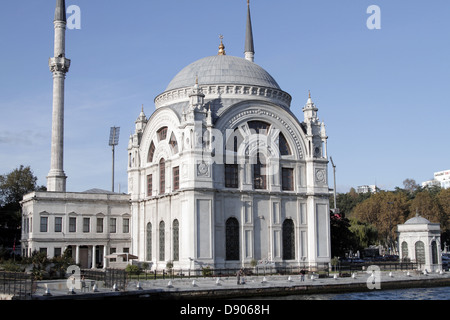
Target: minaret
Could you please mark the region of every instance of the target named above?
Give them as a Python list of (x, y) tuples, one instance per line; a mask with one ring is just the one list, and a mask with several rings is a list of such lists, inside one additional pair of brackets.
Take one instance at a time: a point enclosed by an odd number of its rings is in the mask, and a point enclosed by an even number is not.
[(66, 16), (66, 11), (65, 0), (57, 0), (56, 5), (54, 23), (55, 34), (54, 41), (54, 57), (49, 59), (49, 65), (50, 69), (53, 74), (53, 102), (52, 125), (51, 160), (51, 164), (49, 173), (47, 177), (47, 191), (62, 192), (66, 192), (66, 176), (63, 169), (64, 120), (64, 92), (65, 78), (66, 74), (69, 70), (70, 64), (70, 60), (65, 57), (65, 46)]
[(245, 59), (254, 62), (254, 53), (255, 55), (254, 47), (253, 36), (251, 19), (250, 8), (250, 0), (247, 0), (248, 7), (247, 22), (246, 29), (245, 50), (244, 55), (245, 53)]

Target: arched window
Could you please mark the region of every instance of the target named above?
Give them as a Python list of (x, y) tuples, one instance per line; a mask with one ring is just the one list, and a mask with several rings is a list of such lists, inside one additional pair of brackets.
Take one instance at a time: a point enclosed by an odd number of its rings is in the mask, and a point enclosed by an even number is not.
[(165, 225), (164, 221), (161, 221), (159, 225), (159, 259), (160, 261), (164, 261), (165, 259)]
[(235, 218), (229, 218), (226, 222), (226, 260), (239, 260), (239, 223), (237, 219)]
[(173, 222), (173, 261), (179, 261), (179, 223), (177, 219), (176, 218)]
[(280, 155), (291, 155), (291, 150), (287, 141), (285, 137), (281, 132), (279, 135), (279, 151)]
[[(153, 140), (150, 146), (148, 154), (147, 161), (149, 163), (153, 162), (153, 159), (155, 150), (155, 146), (153, 142)], [(131, 153), (130, 156), (131, 158)]]
[(160, 194), (164, 194), (165, 192), (165, 159), (163, 158), (162, 157), (159, 163), (160, 182)]
[(432, 262), (432, 264), (437, 264), (438, 262), (438, 255), (436, 241), (432, 241), (431, 246)]
[(262, 121), (250, 121), (247, 123), (249, 128), (253, 131), (253, 133), (259, 134), (263, 134), (267, 135), (270, 127), (270, 124)]
[(406, 241), (403, 241), (401, 245), (401, 259), (404, 260), (408, 259), (408, 245)]
[(295, 233), (294, 224), (292, 220), (290, 219), (286, 219), (283, 223), (282, 231), (283, 247), (283, 260), (291, 260), (295, 259)]
[(146, 259), (147, 261), (151, 261), (152, 259), (152, 224), (150, 223), (147, 224), (146, 237), (146, 246), (147, 244), (146, 253)]
[(425, 252), (424, 243), (421, 241), (417, 241), (419, 242), (416, 242), (415, 246), (416, 262), (420, 264), (425, 264)]

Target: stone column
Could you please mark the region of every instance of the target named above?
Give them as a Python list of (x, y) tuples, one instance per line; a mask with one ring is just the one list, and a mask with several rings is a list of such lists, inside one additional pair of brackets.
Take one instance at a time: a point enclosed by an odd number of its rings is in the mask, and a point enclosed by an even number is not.
[(77, 264), (81, 263), (80, 262), (79, 247), (81, 246), (77, 245), (74, 247), (76, 247), (75, 262)]
[(92, 247), (92, 264), (91, 269), (95, 269), (96, 267), (96, 247), (94, 244)]

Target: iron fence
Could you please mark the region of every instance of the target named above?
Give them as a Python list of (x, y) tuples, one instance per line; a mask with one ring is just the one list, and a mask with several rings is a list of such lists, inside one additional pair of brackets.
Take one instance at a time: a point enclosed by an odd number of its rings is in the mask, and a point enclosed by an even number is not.
[(11, 295), (15, 297), (13, 298), (22, 300), (31, 298), (32, 294), (36, 292), (36, 284), (31, 275), (25, 273), (19, 272), (8, 272), (0, 271), (0, 294)]
[(366, 262), (364, 263), (341, 263), (337, 265), (332, 267), (332, 271), (338, 271), (341, 276), (350, 276), (354, 272), (362, 271), (366, 271), (370, 266), (376, 266), (382, 271), (398, 271), (417, 270), (421, 268), (421, 264), (414, 262)]
[(307, 273), (314, 273), (320, 277), (329, 277), (329, 271), (328, 264), (312, 266), (269, 266), (245, 268), (215, 268), (206, 267), (198, 269), (169, 269), (153, 270), (149, 271), (145, 270), (141, 270), (136, 272), (128, 272), (127, 276), (129, 280), (133, 279), (139, 281), (157, 279), (193, 278), (222, 277), (233, 277), (242, 269), (246, 276), (258, 276), (281, 275), (299, 275), (303, 269)]
[(125, 290), (127, 286), (128, 282), (128, 278), (126, 270), (121, 269), (113, 269), (109, 268), (104, 270), (93, 270), (87, 269), (81, 270), (81, 276), (87, 279), (102, 282), (104, 287), (109, 288), (114, 288), (114, 285), (117, 290)]

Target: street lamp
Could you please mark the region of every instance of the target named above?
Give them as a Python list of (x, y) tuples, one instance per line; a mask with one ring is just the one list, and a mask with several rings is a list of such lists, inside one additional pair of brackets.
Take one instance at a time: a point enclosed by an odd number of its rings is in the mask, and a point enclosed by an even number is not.
[(109, 142), (109, 146), (112, 146), (112, 192), (114, 192), (114, 163), (115, 159), (114, 155), (115, 151), (115, 146), (117, 146), (119, 142), (119, 139), (120, 127), (111, 127), (110, 134)]

